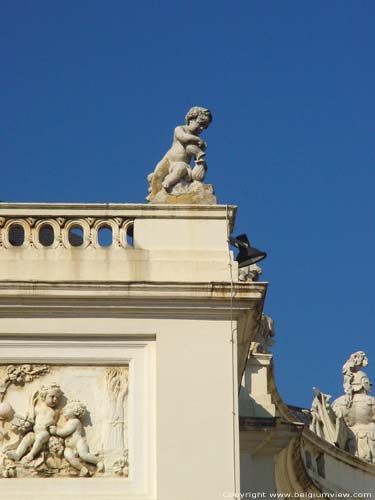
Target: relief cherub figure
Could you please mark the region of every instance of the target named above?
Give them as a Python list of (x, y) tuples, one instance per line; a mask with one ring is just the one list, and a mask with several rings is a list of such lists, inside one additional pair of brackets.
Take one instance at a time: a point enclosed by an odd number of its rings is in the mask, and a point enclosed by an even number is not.
[[(206, 129), (212, 121), (212, 116), (210, 110), (200, 107), (192, 107), (188, 112), (185, 118), (185, 125), (177, 126), (174, 131), (173, 142), (171, 147), (162, 159), (156, 166), (154, 172), (148, 176), (149, 186), (149, 194), (147, 198), (150, 202), (158, 192), (163, 189), (169, 192), (179, 183), (188, 184), (194, 181), (203, 181), (206, 173), (207, 167), (204, 157), (207, 144), (200, 138), (200, 134)], [(195, 165), (193, 168), (189, 165), (194, 157)]]
[(103, 464), (97, 456), (91, 453), (85, 437), (85, 433), (82, 420), (86, 412), (86, 406), (79, 401), (73, 400), (64, 407), (63, 412), (66, 422), (62, 427), (56, 427), (56, 425), (51, 425), (48, 431), (53, 435), (65, 438), (65, 442), (64, 457), (70, 464), (74, 468), (79, 471), (80, 476), (87, 476), (91, 475), (89, 470), (82, 462), (90, 463), (96, 465), (98, 471), (103, 471), (104, 467)]
[(32, 430), (25, 435), (18, 446), (16, 450), (12, 450), (5, 452), (8, 458), (15, 461), (19, 461), (24, 457), (24, 462), (32, 462), (42, 450), (50, 438), (49, 427), (56, 424), (60, 413), (57, 408), (61, 399), (62, 393), (59, 384), (53, 383), (48, 386), (44, 386), (32, 396), (32, 412), (28, 417), (33, 423)]

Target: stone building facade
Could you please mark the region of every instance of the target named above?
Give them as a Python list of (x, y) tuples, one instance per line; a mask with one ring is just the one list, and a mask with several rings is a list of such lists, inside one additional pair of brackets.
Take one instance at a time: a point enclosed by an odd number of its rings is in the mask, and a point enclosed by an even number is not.
[(285, 405), (275, 388), (270, 345), (274, 334), (272, 321), (262, 313), (268, 283), (239, 278), (238, 265), (228, 245), (235, 221), (236, 207), (227, 205), (33, 204), (0, 204), (0, 498), (20, 500), (56, 498), (63, 500), (216, 500), (260, 493), (267, 499), (273, 493), (374, 490), (374, 466), (321, 439), (309, 429), (302, 413)]

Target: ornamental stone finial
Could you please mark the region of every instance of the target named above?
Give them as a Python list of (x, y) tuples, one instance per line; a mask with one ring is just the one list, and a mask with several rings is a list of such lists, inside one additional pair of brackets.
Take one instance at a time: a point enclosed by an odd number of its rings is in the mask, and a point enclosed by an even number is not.
[[(207, 164), (205, 159), (207, 144), (200, 138), (200, 134), (206, 129), (212, 121), (212, 115), (208, 109), (195, 106), (188, 111), (185, 118), (185, 125), (177, 126), (174, 131), (173, 142), (171, 147), (155, 168), (154, 172), (148, 175), (149, 193), (146, 199), (151, 203), (161, 203), (176, 204), (180, 203), (193, 204), (217, 204), (212, 185), (203, 184), (207, 169)], [(194, 158), (194, 166), (189, 165)]]

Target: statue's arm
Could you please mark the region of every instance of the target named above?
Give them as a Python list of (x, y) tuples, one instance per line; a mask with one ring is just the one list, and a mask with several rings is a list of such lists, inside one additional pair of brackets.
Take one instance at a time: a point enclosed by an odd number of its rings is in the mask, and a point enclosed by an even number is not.
[(54, 426), (50, 426), (50, 433), (60, 437), (66, 437), (70, 435), (76, 430), (77, 424), (74, 420), (68, 422), (61, 428), (57, 428)]
[(199, 136), (198, 136), (185, 132), (183, 126), (179, 126), (175, 128), (174, 135), (177, 140), (183, 144), (192, 142), (197, 144), (199, 145), (204, 143)]

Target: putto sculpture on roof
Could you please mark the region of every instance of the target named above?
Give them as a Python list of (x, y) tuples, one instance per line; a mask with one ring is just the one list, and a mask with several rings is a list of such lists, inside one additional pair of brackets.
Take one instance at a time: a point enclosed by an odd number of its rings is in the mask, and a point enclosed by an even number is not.
[[(148, 175), (149, 193), (147, 200), (151, 203), (167, 203), (216, 204), (216, 199), (212, 185), (203, 184), (207, 169), (207, 164), (205, 159), (207, 143), (202, 140), (200, 134), (212, 123), (212, 115), (208, 109), (200, 107), (192, 107), (185, 116), (185, 125), (177, 126), (174, 131), (172, 146), (156, 166), (154, 172)], [(190, 164), (194, 158), (194, 167)]]
[(352, 354), (343, 366), (344, 388), (345, 394), (336, 399), (330, 407), (329, 401), (332, 396), (321, 393), (318, 389), (314, 388), (316, 396), (313, 402), (311, 411), (312, 419), (310, 429), (320, 437), (362, 459), (375, 464), (375, 398), (369, 395), (371, 391), (371, 383), (366, 373), (360, 369), (368, 365), (368, 360), (363, 350)]

